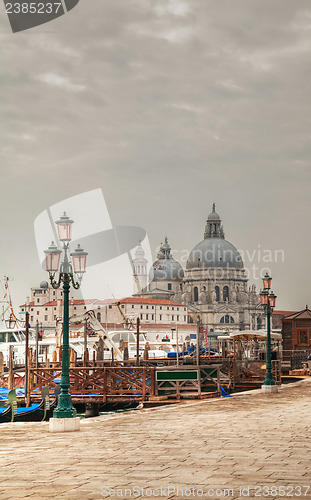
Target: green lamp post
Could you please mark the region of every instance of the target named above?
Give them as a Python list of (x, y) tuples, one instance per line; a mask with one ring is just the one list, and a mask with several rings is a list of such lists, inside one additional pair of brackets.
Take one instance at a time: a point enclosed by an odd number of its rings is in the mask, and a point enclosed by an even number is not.
[[(271, 351), (271, 318), (273, 310), (276, 304), (276, 295), (271, 291), (271, 283), (272, 279), (267, 272), (263, 279), (263, 290), (259, 292), (261, 303), (264, 307), (265, 312), (267, 319), (267, 342), (266, 365), (266, 376), (263, 385), (263, 392), (276, 392), (277, 388), (272, 374)], [(274, 389), (271, 388), (274, 387)]]
[[(62, 356), (61, 391), (59, 398), (57, 407), (53, 413), (53, 418), (72, 418), (76, 417), (76, 411), (73, 407), (69, 390), (70, 385), (69, 370), (69, 296), (70, 284), (76, 289), (80, 288), (83, 275), (86, 270), (86, 258), (88, 254), (78, 244), (78, 248), (71, 254), (72, 260), (71, 264), (68, 255), (70, 242), (72, 238), (72, 226), (74, 221), (69, 218), (65, 212), (56, 223), (57, 224), (59, 241), (63, 243), (63, 250), (59, 250), (53, 241), (50, 246), (45, 252), (45, 267), (49, 274), (51, 285), (54, 289), (58, 289), (63, 284), (63, 333)], [(60, 257), (64, 251), (64, 257), (59, 269)], [(57, 281), (54, 275), (59, 271), (59, 277)], [(77, 276), (78, 280), (75, 280), (74, 274)]]

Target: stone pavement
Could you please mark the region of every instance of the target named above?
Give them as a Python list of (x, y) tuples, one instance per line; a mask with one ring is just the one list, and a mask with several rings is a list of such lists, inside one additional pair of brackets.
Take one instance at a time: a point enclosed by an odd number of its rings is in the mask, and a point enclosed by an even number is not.
[(297, 383), (282, 387), (278, 394), (264, 395), (258, 390), (233, 397), (176, 405), (155, 410), (141, 410), (124, 414), (108, 419), (104, 417), (85, 420), (81, 423), (81, 431), (75, 433), (49, 434), (47, 423), (33, 423), (1, 424), (1, 460), (0, 500), (29, 498), (41, 500), (56, 499), (84, 500), (107, 498), (242, 498), (274, 498), (299, 497), (311, 499), (311, 378)]

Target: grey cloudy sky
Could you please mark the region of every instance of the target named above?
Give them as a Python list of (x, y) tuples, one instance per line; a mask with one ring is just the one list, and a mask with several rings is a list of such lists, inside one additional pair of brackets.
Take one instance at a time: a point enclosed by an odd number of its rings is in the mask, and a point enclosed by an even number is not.
[[(140, 226), (146, 229), (153, 249), (168, 235), (170, 242), (178, 251), (189, 250), (203, 238), (204, 226), (213, 202), (222, 218), (227, 239), (243, 251), (283, 249), (286, 261), (269, 263), (279, 308), (294, 310), (310, 304), (310, 240), (310, 101), (311, 9), (309, 0), (167, 0), (81, 0), (76, 8), (51, 23), (13, 35), (1, 3), (0, 8), (1, 120), (0, 125), (1, 211), (0, 274), (15, 277), (12, 286), (16, 303), (23, 301), (29, 289), (45, 278), (37, 257), (33, 228), (34, 218), (47, 207), (63, 199), (98, 187), (102, 188), (114, 224)], [(257, 257), (251, 264), (246, 257), (245, 265), (266, 266)]]

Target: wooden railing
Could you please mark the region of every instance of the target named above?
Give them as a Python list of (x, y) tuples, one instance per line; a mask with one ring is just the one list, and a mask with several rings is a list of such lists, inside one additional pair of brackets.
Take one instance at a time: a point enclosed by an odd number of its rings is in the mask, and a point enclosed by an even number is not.
[(7, 372), (3, 372), (0, 377), (0, 388), (4, 388), (4, 387), (9, 389), (20, 388), (24, 387), (25, 383), (25, 372), (24, 368), (21, 368), (17, 369), (12, 369)]
[[(70, 375), (70, 391), (71, 395), (77, 398), (81, 395), (81, 399), (86, 396), (96, 396), (105, 402), (108, 396), (135, 396), (143, 400), (148, 396), (155, 394), (155, 369), (152, 367), (71, 367), (69, 371)], [(61, 370), (52, 368), (30, 368), (29, 373), (29, 396), (30, 400), (40, 394), (42, 387), (48, 385), (51, 393), (60, 382)]]

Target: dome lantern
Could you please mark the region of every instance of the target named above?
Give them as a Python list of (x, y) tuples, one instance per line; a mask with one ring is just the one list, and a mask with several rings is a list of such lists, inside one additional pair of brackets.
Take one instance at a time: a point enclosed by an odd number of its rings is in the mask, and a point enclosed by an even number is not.
[(220, 238), (224, 239), (224, 235), (223, 226), (221, 225), (221, 221), (220, 216), (216, 213), (215, 208), (215, 203), (213, 203), (212, 210), (212, 212), (210, 213), (206, 222), (205, 230), (204, 235), (204, 239), (211, 238)]

